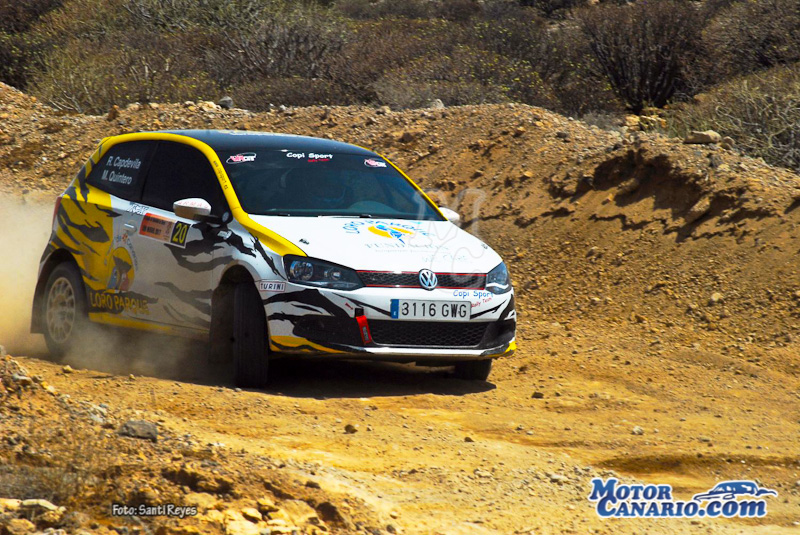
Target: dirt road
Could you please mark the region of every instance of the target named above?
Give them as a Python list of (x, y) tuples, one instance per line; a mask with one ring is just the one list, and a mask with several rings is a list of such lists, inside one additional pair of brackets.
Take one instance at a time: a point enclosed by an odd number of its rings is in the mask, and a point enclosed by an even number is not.
[[(206, 372), (189, 349), (178, 367), (158, 377), (137, 375), (133, 379), (118, 373), (131, 371), (154, 372), (170, 354), (135, 354), (135, 362), (120, 361), (65, 375), (58, 366), (34, 359), (21, 359), (24, 365), (76, 401), (107, 404), (116, 412), (156, 422), (178, 435), (189, 433), (201, 443), (214, 443), (249, 456), (262, 455), (288, 464), (298, 479), (316, 481), (324, 490), (361, 499), (383, 523), (406, 533), (678, 533), (715, 532), (779, 533), (779, 526), (794, 534), (800, 510), (796, 481), (800, 478), (798, 450), (797, 379), (787, 374), (739, 364), (712, 351), (691, 349), (676, 339), (660, 359), (646, 358), (649, 342), (624, 331), (610, 348), (605, 335), (589, 328), (568, 330), (554, 324), (536, 324), (526, 320), (521, 327), (522, 351), (516, 356), (498, 363), (490, 383), (459, 381), (444, 371), (365, 363), (283, 363), (274, 367), (275, 384), (266, 392), (235, 391), (228, 380)], [(756, 521), (624, 520), (600, 521), (587, 498), (591, 477), (614, 475), (639, 481), (672, 484), (678, 497), (685, 499), (723, 479), (756, 479), (780, 492), (780, 499), (769, 501), (769, 517)], [(643, 428), (643, 435), (633, 435), (635, 425)], [(345, 426), (354, 425), (356, 433), (346, 433)]]

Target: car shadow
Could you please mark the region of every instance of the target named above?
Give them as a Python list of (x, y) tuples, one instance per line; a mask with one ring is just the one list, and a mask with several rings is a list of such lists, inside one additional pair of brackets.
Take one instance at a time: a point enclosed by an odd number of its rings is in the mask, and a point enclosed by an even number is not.
[(271, 363), (270, 382), (266, 392), (292, 397), (321, 399), (336, 398), (354, 398), (432, 394), (446, 396), (459, 396), (493, 390), (497, 387), (490, 382), (461, 380), (453, 377), (451, 368), (435, 368), (375, 361), (313, 360), (284, 358)]
[[(430, 394), (446, 396), (458, 396), (488, 391), (497, 388), (491, 382), (461, 380), (452, 376), (452, 368), (441, 367), (435, 368), (384, 362), (294, 358), (285, 356), (270, 363), (270, 382), (263, 392), (270, 394), (301, 398), (325, 399), (332, 398), (355, 398)], [(103, 374), (118, 375), (136, 375), (208, 386), (234, 387), (233, 363), (212, 363), (208, 361), (207, 344), (162, 336), (137, 334), (113, 339), (109, 338), (93, 347), (70, 353), (60, 362), (78, 369), (89, 369)], [(47, 352), (31, 356), (48, 360)]]

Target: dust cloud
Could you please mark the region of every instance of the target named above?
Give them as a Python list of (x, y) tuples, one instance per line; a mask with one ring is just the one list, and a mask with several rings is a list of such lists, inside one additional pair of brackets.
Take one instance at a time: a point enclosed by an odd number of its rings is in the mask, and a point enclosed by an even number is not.
[[(30, 334), (31, 307), (38, 273), (39, 262), (50, 235), (55, 198), (32, 201), (16, 196), (0, 194), (0, 309), (0, 343), (10, 355), (50, 358), (42, 334)], [(86, 368), (113, 374), (133, 374), (199, 382), (225, 382), (227, 369), (209, 369), (206, 362), (206, 352), (202, 343), (165, 336), (147, 336), (137, 331), (122, 331), (92, 325), (89, 337), (91, 343), (71, 351), (61, 362), (77, 368)]]
[(0, 342), (10, 354), (40, 354), (46, 351), (42, 335), (30, 335), (31, 306), (37, 278), (39, 261), (49, 238), (52, 223), (53, 205), (38, 201), (34, 202), (18, 197), (0, 194)]

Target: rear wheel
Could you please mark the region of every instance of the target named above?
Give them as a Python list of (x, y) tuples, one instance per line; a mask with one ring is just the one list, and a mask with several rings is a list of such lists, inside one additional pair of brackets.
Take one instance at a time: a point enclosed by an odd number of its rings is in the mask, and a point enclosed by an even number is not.
[(61, 358), (71, 349), (76, 347), (85, 336), (88, 323), (88, 308), (85, 290), (82, 279), (77, 267), (71, 263), (62, 263), (53, 270), (48, 279), (45, 289), (42, 309), (45, 340), (51, 355), (56, 360)]
[(262, 388), (266, 386), (268, 377), (268, 334), (265, 310), (259, 294), (252, 282), (238, 283), (234, 289), (233, 320), (233, 337), (232, 348), (235, 371), (235, 384), (240, 387), (247, 388)]
[(477, 380), (486, 381), (491, 371), (493, 359), (485, 359), (483, 360), (476, 360), (459, 362), (455, 364), (454, 375), (458, 378), (468, 380)]

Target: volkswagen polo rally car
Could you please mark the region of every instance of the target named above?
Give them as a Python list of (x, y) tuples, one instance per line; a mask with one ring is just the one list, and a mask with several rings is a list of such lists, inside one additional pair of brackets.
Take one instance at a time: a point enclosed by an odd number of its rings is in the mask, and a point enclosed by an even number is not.
[(494, 358), (513, 353), (515, 345), (514, 293), (505, 264), (491, 248), (453, 223), (459, 215), (435, 205), (418, 186), (389, 161), (374, 152), (344, 143), (302, 136), (234, 131), (187, 130), (128, 134), (105, 138), (55, 205), (52, 233), (41, 262), (33, 306), (32, 331), (43, 333), (51, 353), (57, 357), (85, 338), (90, 322), (207, 339), (215, 357), (233, 360), (237, 385), (259, 387), (266, 383), (269, 359), (284, 354), (371, 359), (455, 367), (456, 377), (486, 380)]

